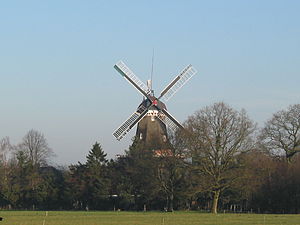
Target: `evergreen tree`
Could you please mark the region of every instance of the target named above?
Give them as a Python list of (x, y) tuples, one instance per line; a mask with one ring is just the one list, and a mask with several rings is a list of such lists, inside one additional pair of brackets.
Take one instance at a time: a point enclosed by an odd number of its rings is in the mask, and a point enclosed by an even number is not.
[(86, 157), (87, 161), (87, 163), (86, 163), (89, 168), (98, 168), (105, 167), (108, 162), (108, 161), (106, 158), (107, 154), (105, 153), (104, 152), (100, 144), (96, 142), (93, 146), (89, 153)]
[(93, 146), (86, 158), (87, 158), (86, 167), (86, 173), (87, 189), (89, 194), (88, 197), (88, 207), (95, 209), (104, 209), (108, 199), (109, 195), (109, 179), (108, 175), (107, 166), (108, 161), (106, 158), (107, 154), (104, 153), (100, 144), (96, 142)]
[(149, 208), (150, 204), (159, 194), (160, 189), (158, 180), (156, 175), (157, 173), (157, 166), (158, 166), (156, 158), (154, 158), (152, 150), (145, 150), (142, 143), (136, 138), (133, 142), (129, 149), (126, 153), (126, 157), (127, 161), (125, 170), (126, 170), (127, 175), (130, 179), (132, 186), (131, 195), (134, 195), (135, 207), (137, 209), (143, 209), (145, 206)]

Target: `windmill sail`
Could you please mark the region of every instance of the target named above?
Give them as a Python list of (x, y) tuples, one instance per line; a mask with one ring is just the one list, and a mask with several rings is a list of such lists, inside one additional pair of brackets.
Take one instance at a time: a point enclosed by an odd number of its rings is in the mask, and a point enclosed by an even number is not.
[(164, 109), (163, 109), (158, 113), (158, 117), (164, 124), (165, 122), (166, 126), (174, 132), (178, 130), (178, 128), (183, 128), (181, 124), (167, 111)]
[(147, 98), (151, 91), (146, 84), (143, 83), (130, 69), (126, 66), (124, 62), (120, 61), (113, 67), (130, 83), (142, 94)]
[(126, 133), (130, 131), (131, 128), (143, 118), (146, 114), (148, 110), (147, 108), (142, 105), (124, 122), (113, 134), (117, 140), (121, 140), (126, 134)]
[(191, 66), (193, 65), (188, 65), (170, 84), (162, 91), (160, 96), (159, 99), (162, 98), (166, 101), (167, 101), (184, 85), (197, 71)]

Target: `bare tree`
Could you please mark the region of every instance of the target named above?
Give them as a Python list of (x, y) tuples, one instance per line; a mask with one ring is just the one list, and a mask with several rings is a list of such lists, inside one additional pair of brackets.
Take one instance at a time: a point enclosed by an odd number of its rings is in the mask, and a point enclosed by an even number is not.
[(296, 104), (289, 106), (287, 110), (282, 110), (274, 114), (270, 120), (266, 122), (265, 127), (261, 131), (260, 139), (263, 146), (267, 148), (271, 153), (276, 154), (280, 154), (285, 153), (286, 158), (289, 163), (293, 156), (298, 152), (300, 152), (300, 104)]
[(47, 165), (47, 163), (51, 156), (53, 156), (53, 152), (51, 148), (49, 147), (46, 139), (42, 133), (38, 131), (32, 129), (23, 137), (23, 141), (17, 146), (18, 151), (20, 151), (24, 152), (30, 163), (34, 166)]
[(196, 112), (195, 114), (189, 117), (185, 124), (187, 131), (187, 146), (190, 152), (192, 159), (192, 164), (200, 177), (199, 182), (203, 184), (199, 185), (200, 191), (210, 191), (213, 195), (213, 203), (211, 211), (217, 213), (218, 200), (221, 192), (232, 185), (241, 175), (239, 169), (239, 165), (237, 162), (237, 156), (241, 153), (250, 150), (253, 146), (252, 135), (255, 129), (255, 125), (247, 116), (245, 110), (238, 112), (222, 102), (220, 102)]
[(6, 164), (7, 163), (9, 151), (11, 150), (11, 147), (9, 137), (5, 137), (0, 140), (0, 163)]
[(0, 139), (0, 192), (2, 192), (7, 188), (8, 182), (8, 175), (9, 171), (8, 164), (8, 158), (11, 148), (10, 141), (8, 137), (7, 137)]

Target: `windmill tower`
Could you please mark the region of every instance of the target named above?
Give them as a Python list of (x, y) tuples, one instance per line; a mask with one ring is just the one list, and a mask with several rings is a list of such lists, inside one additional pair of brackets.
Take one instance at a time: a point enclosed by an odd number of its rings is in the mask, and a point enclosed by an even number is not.
[(175, 131), (179, 128), (183, 128), (181, 124), (168, 112), (165, 104), (160, 100), (168, 101), (197, 71), (189, 64), (180, 74), (176, 76), (174, 80), (167, 85), (158, 98), (154, 96), (153, 91), (151, 89), (151, 85), (146, 85), (120, 60), (114, 67), (127, 81), (135, 87), (144, 98), (141, 104), (137, 108), (137, 109), (113, 134), (117, 140), (121, 140), (126, 134), (130, 130), (137, 124), (136, 137), (144, 144), (145, 148), (155, 150), (164, 149), (168, 144), (168, 130)]

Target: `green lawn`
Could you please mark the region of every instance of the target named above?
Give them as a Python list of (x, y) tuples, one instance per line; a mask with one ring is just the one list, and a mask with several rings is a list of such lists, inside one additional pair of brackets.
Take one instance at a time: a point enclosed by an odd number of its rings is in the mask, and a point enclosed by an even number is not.
[(266, 215), (258, 214), (222, 214), (214, 215), (205, 213), (193, 212), (176, 212), (172, 213), (154, 212), (97, 212), (49, 211), (46, 217), (46, 212), (40, 211), (0, 211), (0, 216), (4, 218), (0, 225), (203, 225), (272, 225), (300, 225), (300, 215), (274, 215), (270, 214)]

